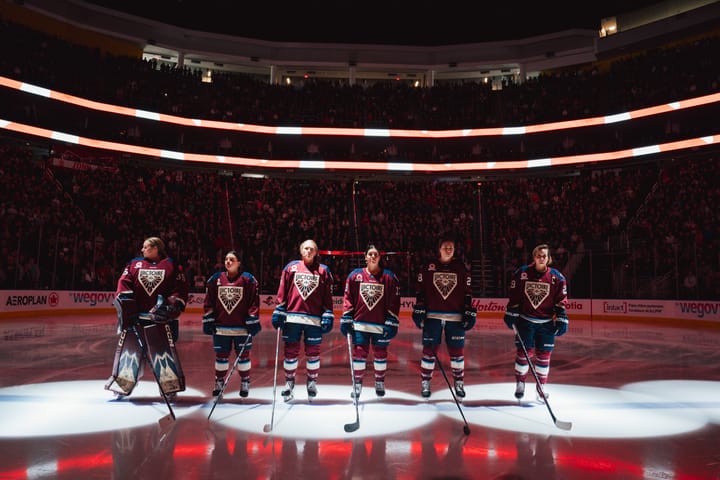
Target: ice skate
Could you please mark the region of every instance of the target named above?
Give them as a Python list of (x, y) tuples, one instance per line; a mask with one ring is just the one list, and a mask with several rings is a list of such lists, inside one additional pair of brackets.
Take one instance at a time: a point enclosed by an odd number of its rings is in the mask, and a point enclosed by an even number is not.
[(212, 397), (217, 397), (221, 392), (223, 388), (224, 382), (224, 380), (220, 378), (216, 378), (215, 380), (214, 387), (212, 393)]
[(375, 391), (377, 396), (380, 397), (384, 397), (386, 392), (385, 391), (385, 386), (384, 381), (378, 379), (375, 383)]
[(248, 379), (242, 379), (241, 384), (240, 392), (239, 393), (240, 397), (244, 398), (248, 397), (249, 393), (250, 385), (250, 380)]
[(429, 398), (431, 395), (430, 380), (422, 380), (421, 383), (421, 393), (422, 397), (427, 398)]
[(460, 399), (464, 398), (466, 395), (466, 393), (464, 389), (464, 384), (463, 380), (455, 380), (454, 385), (455, 395)]
[(355, 382), (353, 386), (353, 390), (351, 393), (351, 398), (355, 399), (360, 397), (362, 390), (362, 383), (356, 382)]
[(311, 401), (317, 396), (317, 384), (316, 380), (312, 379), (308, 379), (307, 382), (307, 390), (308, 400)]
[(519, 400), (523, 398), (524, 397), (525, 389), (525, 382), (520, 380), (518, 380), (516, 384), (516, 389), (514, 394), (515, 398)]
[(288, 402), (294, 399), (293, 391), (295, 383), (294, 380), (288, 380), (286, 383), (285, 387), (281, 392), (284, 402)]

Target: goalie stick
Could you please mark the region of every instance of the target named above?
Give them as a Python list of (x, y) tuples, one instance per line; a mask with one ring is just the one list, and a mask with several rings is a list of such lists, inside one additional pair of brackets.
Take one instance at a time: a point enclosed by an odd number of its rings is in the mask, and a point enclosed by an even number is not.
[(352, 353), (352, 344), (351, 335), (349, 332), (347, 335), (347, 340), (349, 355), (349, 359), (351, 375), (353, 398), (355, 409), (356, 414), (356, 418), (355, 422), (346, 424), (344, 426), (344, 430), (349, 433), (358, 430), (360, 425), (359, 414), (359, 409), (358, 404), (359, 400), (359, 396), (355, 390), (355, 380), (353, 360)]
[(236, 359), (229, 373), (226, 378), (220, 391), (216, 397), (210, 412), (208, 416), (209, 421), (220, 399), (223, 395), (224, 391), (230, 380), (249, 341), (250, 341), (251, 336), (248, 332), (245, 341), (242, 346), (240, 352), (238, 352)]
[(176, 420), (176, 417), (173, 409), (165, 393), (162, 388), (160, 380), (147, 351), (145, 343), (137, 329), (137, 325), (132, 325), (131, 328), (135, 335), (139, 344), (144, 357), (153, 374), (162, 396), (169, 411), (169, 414), (162, 417), (159, 421), (160, 427), (164, 429), (168, 424)]
[(558, 420), (553, 412), (546, 396), (539, 378), (533, 363), (530, 358), (528, 352), (516, 326), (513, 323), (512, 328), (519, 343), (522, 349), (531, 371), (536, 381), (537, 388), (542, 395), (546, 406), (551, 417), (555, 425), (560, 429), (568, 431), (572, 429), (572, 422)]

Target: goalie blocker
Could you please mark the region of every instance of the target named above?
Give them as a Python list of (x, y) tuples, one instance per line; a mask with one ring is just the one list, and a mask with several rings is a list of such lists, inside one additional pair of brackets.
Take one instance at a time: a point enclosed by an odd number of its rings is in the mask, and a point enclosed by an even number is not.
[[(118, 326), (121, 330), (114, 359), (112, 374), (105, 386), (106, 389), (125, 396), (130, 395), (142, 376), (145, 362), (148, 358), (155, 373), (163, 393), (168, 394), (185, 390), (185, 379), (176, 349), (172, 330), (169, 323), (157, 323), (150, 320), (139, 320), (134, 299), (120, 296), (114, 303), (118, 313)], [(145, 346), (146, 351), (144, 353), (138, 335)]]

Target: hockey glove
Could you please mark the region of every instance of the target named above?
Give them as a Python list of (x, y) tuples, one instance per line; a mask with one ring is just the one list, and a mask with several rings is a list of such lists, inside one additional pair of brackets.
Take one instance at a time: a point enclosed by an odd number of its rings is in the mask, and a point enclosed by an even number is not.
[(555, 329), (555, 336), (559, 337), (563, 335), (568, 331), (569, 321), (564, 307), (559, 307), (555, 306)]
[(512, 330), (516, 322), (519, 317), (519, 313), (514, 309), (508, 308), (504, 316), (504, 321), (508, 328)]
[(326, 310), (323, 314), (321, 318), (321, 330), (322, 334), (328, 333), (332, 330), (334, 321), (334, 316), (332, 310)]
[(422, 304), (417, 303), (413, 306), (412, 319), (418, 328), (423, 329), (424, 323), (427, 318), (427, 312), (426, 307)]
[(469, 305), (465, 310), (463, 314), (463, 328), (466, 332), (471, 329), (475, 326), (477, 314), (477, 310)]
[(261, 324), (258, 316), (249, 316), (245, 319), (246, 329), (251, 336), (257, 335), (261, 330)]
[(388, 317), (385, 321), (383, 328), (383, 337), (388, 340), (392, 339), (397, 335), (399, 322), (397, 318), (392, 317)]
[(340, 322), (340, 329), (341, 333), (345, 336), (354, 332), (353, 323), (353, 317), (350, 315), (342, 315)]
[(202, 329), (204, 334), (209, 335), (214, 335), (216, 331), (216, 322), (214, 318), (211, 313), (208, 313), (203, 316), (202, 321)]
[(275, 309), (272, 315), (271, 320), (273, 328), (278, 329), (284, 325), (286, 317), (286, 310), (285, 306), (278, 305)]

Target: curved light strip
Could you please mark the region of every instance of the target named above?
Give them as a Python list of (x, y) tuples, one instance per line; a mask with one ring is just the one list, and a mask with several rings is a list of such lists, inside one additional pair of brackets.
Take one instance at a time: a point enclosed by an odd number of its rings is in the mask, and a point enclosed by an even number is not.
[(90, 109), (127, 116), (192, 127), (210, 128), (260, 134), (277, 135), (351, 136), (397, 138), (447, 138), (518, 135), (609, 124), (677, 111), (684, 109), (720, 102), (720, 92), (707, 95), (617, 114), (581, 119), (524, 126), (488, 128), (440, 130), (374, 129), (352, 128), (298, 127), (268, 126), (197, 119), (193, 119), (109, 104), (86, 99), (0, 76), (0, 85), (9, 88)]
[(604, 162), (686, 149), (703, 147), (720, 143), (720, 134), (700, 137), (684, 140), (617, 151), (538, 159), (487, 162), (441, 163), (361, 162), (350, 160), (276, 160), (189, 153), (126, 144), (88, 138), (0, 119), (0, 128), (24, 134), (95, 148), (174, 160), (267, 169), (292, 169), (329, 171), (333, 170), (354, 171), (434, 173), (491, 171), (525, 169)]

